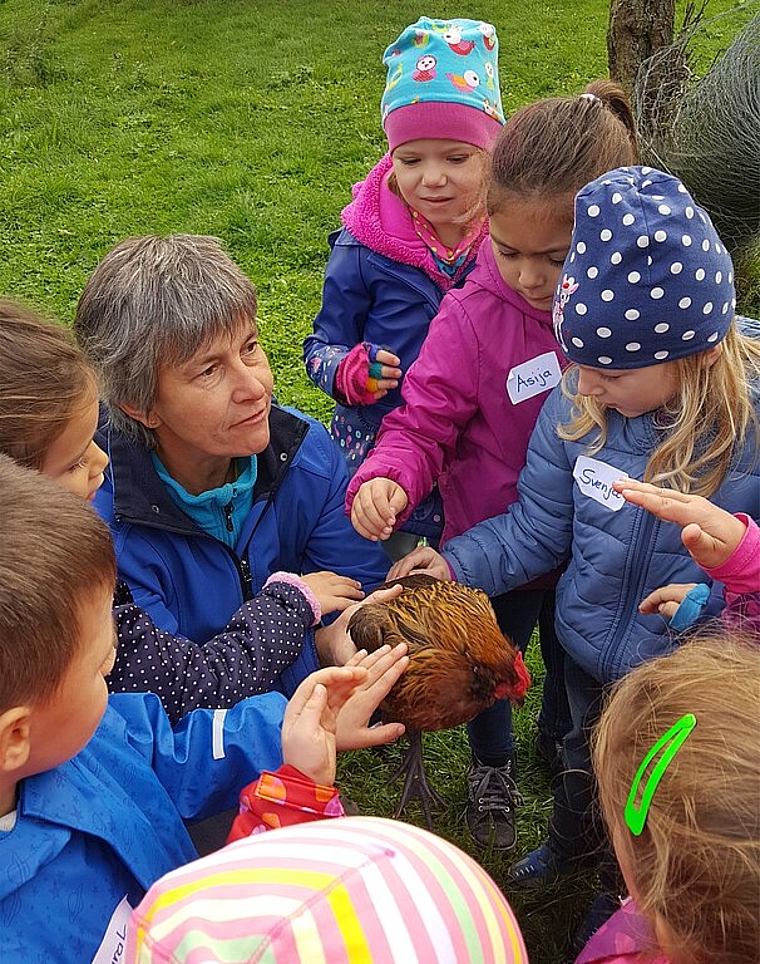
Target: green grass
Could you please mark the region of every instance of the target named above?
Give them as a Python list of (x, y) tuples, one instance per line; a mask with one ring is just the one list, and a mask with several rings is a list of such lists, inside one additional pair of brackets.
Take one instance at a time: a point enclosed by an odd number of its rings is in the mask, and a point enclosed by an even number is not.
[[(107, 249), (125, 236), (148, 233), (194, 232), (218, 235), (259, 288), (262, 337), (274, 369), (279, 399), (326, 419), (331, 403), (306, 380), (300, 346), (319, 304), (328, 233), (336, 226), (353, 184), (385, 150), (378, 105), (384, 82), (381, 52), (403, 27), (420, 16), (484, 16), (496, 24), (500, 35), (500, 70), (506, 112), (545, 94), (578, 93), (591, 80), (606, 74), (607, 0), (494, 0), (490, 4), (440, 2), (422, 9), (418, 0), (257, 0), (4, 0), (0, 5), (0, 292), (19, 296), (69, 324), (85, 280)], [(534, 964), (557, 964), (565, 959), (564, 947), (591, 892), (594, 881), (581, 878), (524, 898), (512, 896)], [(425, 738), (431, 775), (450, 803), (436, 818), (437, 831), (469, 850), (463, 818), (468, 747), (463, 729)], [(541, 841), (551, 807), (551, 789), (534, 760), (531, 744), (539, 686), (516, 717), (524, 804), (519, 815), (519, 855)], [(384, 755), (369, 752), (346, 755), (340, 763), (340, 785), (368, 812), (392, 814), (399, 790), (385, 785), (400, 752), (396, 747)], [(759, 8), (757, 0), (711, 23), (701, 33), (698, 67), (704, 68)], [(486, 853), (483, 862), (499, 883), (504, 881), (505, 858)], [(730, 10), (730, 0), (712, 0), (709, 14)], [(529, 657), (534, 676), (540, 683), (540, 659), (534, 650)]]

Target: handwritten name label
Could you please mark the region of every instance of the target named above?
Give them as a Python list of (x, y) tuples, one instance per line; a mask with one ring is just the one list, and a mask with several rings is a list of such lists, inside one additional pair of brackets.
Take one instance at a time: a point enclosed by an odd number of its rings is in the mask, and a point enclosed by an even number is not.
[(584, 456), (579, 456), (575, 463), (573, 475), (582, 493), (612, 511), (619, 511), (625, 503), (624, 498), (611, 487), (613, 482), (625, 477), (625, 473), (616, 467), (595, 459)]
[(92, 964), (123, 964), (127, 932), (127, 926), (132, 910), (132, 908), (125, 895), (116, 908), (109, 922), (101, 944), (92, 960)]
[(515, 405), (537, 395), (550, 390), (558, 384), (561, 378), (561, 371), (557, 357), (554, 352), (548, 352), (531, 359), (511, 369), (507, 377), (506, 384), (507, 391), (510, 401)]

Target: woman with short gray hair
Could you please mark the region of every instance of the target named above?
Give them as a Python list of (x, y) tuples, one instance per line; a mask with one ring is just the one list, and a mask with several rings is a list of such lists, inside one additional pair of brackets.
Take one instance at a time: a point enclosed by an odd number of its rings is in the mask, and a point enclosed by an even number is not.
[[(108, 417), (98, 436), (112, 463), (94, 505), (113, 530), (120, 572), (134, 600), (164, 630), (202, 642), (221, 630), (233, 612), (277, 570), (306, 574), (327, 569), (356, 579), (368, 590), (384, 580), (388, 562), (381, 548), (357, 535), (343, 511), (347, 475), (341, 454), (320, 422), (272, 403), (273, 377), (256, 331), (256, 289), (215, 238), (188, 235), (132, 238), (117, 244), (95, 269), (80, 299), (73, 330), (98, 374)], [(344, 661), (349, 654), (340, 622), (316, 630), (316, 641), (323, 662)], [(318, 662), (311, 633), (298, 660), (279, 678), (286, 695)]]

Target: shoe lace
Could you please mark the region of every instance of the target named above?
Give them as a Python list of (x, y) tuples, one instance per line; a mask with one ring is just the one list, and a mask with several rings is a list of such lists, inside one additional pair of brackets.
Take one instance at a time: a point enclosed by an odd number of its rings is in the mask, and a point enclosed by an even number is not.
[(473, 767), (471, 774), (472, 795), (476, 800), (480, 811), (500, 811), (509, 812), (512, 806), (522, 804), (522, 798), (508, 767), (499, 768), (482, 765)]

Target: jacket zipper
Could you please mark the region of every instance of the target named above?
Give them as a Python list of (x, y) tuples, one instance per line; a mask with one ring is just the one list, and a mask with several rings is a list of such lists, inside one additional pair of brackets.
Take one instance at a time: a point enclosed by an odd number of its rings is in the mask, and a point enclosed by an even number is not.
[[(439, 309), (441, 303), (436, 303), (427, 291), (422, 288), (414, 279), (398, 275), (386, 265), (371, 259), (376, 268), (396, 282), (401, 282), (407, 286), (412, 290), (423, 297), (428, 304), (434, 309), (436, 314)], [(435, 282), (426, 275), (426, 278), (437, 288)], [(447, 293), (440, 288), (442, 298)], [(416, 269), (421, 271), (424, 275), (423, 269)], [(381, 255), (380, 257), (386, 257)]]
[(234, 531), (234, 526), (232, 518), (233, 509), (234, 507), (232, 499), (229, 503), (224, 506), (223, 511), (224, 512), (226, 529), (230, 533)]
[[(643, 575), (645, 570), (644, 559), (649, 557), (653, 548), (652, 535), (657, 520), (648, 513), (639, 513), (638, 525), (634, 537), (639, 547), (629, 559), (623, 574), (623, 583), (625, 587), (618, 610), (621, 621), (607, 649), (607, 655), (604, 661), (605, 669), (612, 672), (605, 673), (604, 677), (607, 682), (617, 679), (620, 675), (622, 657), (625, 647), (621, 645), (625, 637), (629, 636), (636, 616), (630, 616), (632, 606), (637, 613), (637, 605), (641, 598)], [(635, 579), (629, 578), (635, 572)]]

